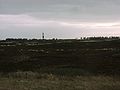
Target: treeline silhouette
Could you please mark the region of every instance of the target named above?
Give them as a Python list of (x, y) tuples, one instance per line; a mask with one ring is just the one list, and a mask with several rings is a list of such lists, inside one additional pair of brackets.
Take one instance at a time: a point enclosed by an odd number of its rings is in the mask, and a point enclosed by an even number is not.
[(112, 39), (120, 39), (120, 37), (113, 37), (115, 36), (111, 37), (106, 37), (100, 36), (102, 37), (83, 37), (75, 39), (59, 39), (55, 38), (49, 39), (34, 39), (20, 38), (6, 38), (6, 40), (0, 40), (3, 41), (37, 41), (50, 40), (99, 40)]
[(120, 37), (84, 37), (80, 39), (85, 40), (99, 40), (112, 39), (120, 39)]

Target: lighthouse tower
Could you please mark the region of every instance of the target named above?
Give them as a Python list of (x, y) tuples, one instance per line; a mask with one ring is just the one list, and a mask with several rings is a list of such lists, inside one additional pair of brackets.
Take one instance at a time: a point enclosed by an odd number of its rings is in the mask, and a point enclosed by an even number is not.
[(45, 36), (44, 37), (44, 33), (42, 33), (42, 40), (44, 40)]

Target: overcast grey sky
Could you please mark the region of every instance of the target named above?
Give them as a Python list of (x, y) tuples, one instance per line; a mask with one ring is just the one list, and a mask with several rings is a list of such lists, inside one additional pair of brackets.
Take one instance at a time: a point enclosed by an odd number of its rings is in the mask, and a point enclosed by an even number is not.
[(79, 38), (85, 36), (119, 36), (120, 34), (120, 0), (0, 0), (0, 39), (4, 39), (8, 37), (19, 38), (41, 38), (41, 33), (44, 32), (46, 36), (46, 38)]

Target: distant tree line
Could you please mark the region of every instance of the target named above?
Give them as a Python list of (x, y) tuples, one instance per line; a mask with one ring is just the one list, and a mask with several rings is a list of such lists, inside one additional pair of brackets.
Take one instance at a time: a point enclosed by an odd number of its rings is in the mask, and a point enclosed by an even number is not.
[(79, 39), (84, 40), (99, 40), (112, 39), (120, 39), (120, 37), (82, 37)]
[(36, 42), (41, 41), (39, 42), (48, 41), (52, 41), (50, 40), (54, 41), (58, 41), (56, 40), (60, 41), (61, 40), (61, 41), (66, 40), (110, 40), (108, 39), (112, 40), (116, 40), (120, 39), (120, 37), (104, 37), (100, 36), (102, 37), (82, 37), (78, 39), (56, 39), (57, 38), (49, 39), (43, 39), (45, 40), (41, 39), (34, 39), (20, 38), (8, 38), (5, 40), (1, 40), (0, 42)]

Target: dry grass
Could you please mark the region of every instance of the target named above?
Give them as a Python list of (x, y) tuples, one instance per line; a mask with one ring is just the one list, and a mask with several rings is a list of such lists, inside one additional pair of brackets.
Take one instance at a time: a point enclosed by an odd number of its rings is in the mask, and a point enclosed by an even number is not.
[(30, 72), (18, 72), (16, 73), (10, 73), (6, 75), (5, 76), (1, 75), (0, 82), (0, 90), (120, 90), (120, 79), (119, 77), (111, 76), (100, 76), (102, 75), (94, 76), (76, 76), (72, 77), (62, 76), (58, 76), (51, 74), (42, 74)]

